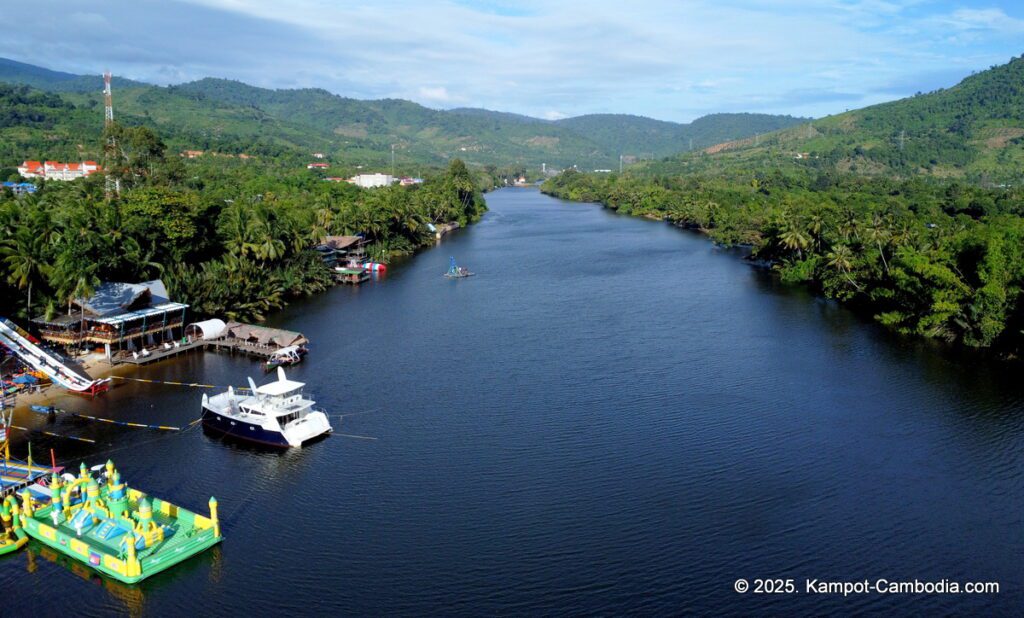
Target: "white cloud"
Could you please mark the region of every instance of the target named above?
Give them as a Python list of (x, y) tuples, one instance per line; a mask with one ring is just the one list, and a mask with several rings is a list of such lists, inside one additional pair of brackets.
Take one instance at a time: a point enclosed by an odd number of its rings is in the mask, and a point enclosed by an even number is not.
[(420, 87), (417, 92), (418, 98), (421, 100), (438, 103), (451, 103), (454, 99), (445, 87), (441, 86), (436, 87)]
[(942, 20), (951, 27), (961, 30), (987, 30), (1001, 33), (1014, 34), (1024, 34), (1024, 20), (1012, 18), (1000, 9), (994, 8), (986, 9), (958, 9)]
[(563, 119), (569, 117), (569, 115), (555, 110), (549, 110), (544, 112), (541, 116), (543, 119), (550, 120), (558, 120)]

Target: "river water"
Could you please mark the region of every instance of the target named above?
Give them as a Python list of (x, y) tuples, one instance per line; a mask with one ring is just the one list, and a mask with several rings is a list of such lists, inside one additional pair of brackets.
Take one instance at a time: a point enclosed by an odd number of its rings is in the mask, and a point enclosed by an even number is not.
[[(4, 615), (215, 614), (339, 613), (380, 615), (624, 613), (771, 614), (868, 611), (930, 613), (1018, 613), (1022, 605), (1023, 383), (1016, 368), (886, 333), (871, 321), (778, 281), (696, 235), (656, 222), (619, 216), (594, 205), (564, 203), (526, 189), (492, 192), (484, 221), (393, 268), (385, 279), (355, 289), (342, 287), (290, 307), (270, 323), (306, 333), (313, 352), (290, 376), (305, 383), (336, 419), (336, 435), (302, 450), (277, 454), (223, 443), (198, 431), (162, 436), (147, 431), (61, 422), (50, 430), (98, 439), (97, 446), (37, 441), (37, 457), (51, 446), (70, 465), (114, 459), (129, 484), (201, 512), (212, 494), (220, 501), (225, 542), (211, 552), (133, 587), (109, 581), (35, 546), (0, 561)], [(182, 426), (198, 416), (201, 390), (132, 383), (92, 402), (69, 397), (64, 407), (130, 421)], [(1000, 595), (815, 595), (804, 592), (806, 579), (838, 580), (1000, 581)], [(145, 368), (137, 377), (241, 385), (258, 370), (253, 361), (210, 352)], [(789, 595), (737, 594), (736, 579), (792, 578), (799, 592)], [(458, 282), (442, 279), (450, 254), (479, 275)], [(42, 428), (42, 417), (22, 420)]]

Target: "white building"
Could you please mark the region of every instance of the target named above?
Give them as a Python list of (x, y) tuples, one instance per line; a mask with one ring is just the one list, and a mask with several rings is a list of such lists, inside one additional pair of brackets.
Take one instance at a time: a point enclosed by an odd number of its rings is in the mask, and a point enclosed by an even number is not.
[(363, 188), (371, 188), (389, 186), (395, 182), (395, 178), (391, 175), (378, 173), (372, 174), (359, 174), (349, 179), (349, 182)]
[(77, 163), (64, 163), (53, 161), (47, 161), (43, 163), (36, 161), (24, 161), (18, 168), (19, 174), (25, 178), (42, 178), (50, 180), (68, 181), (87, 176), (100, 170), (100, 166), (94, 161), (84, 161)]

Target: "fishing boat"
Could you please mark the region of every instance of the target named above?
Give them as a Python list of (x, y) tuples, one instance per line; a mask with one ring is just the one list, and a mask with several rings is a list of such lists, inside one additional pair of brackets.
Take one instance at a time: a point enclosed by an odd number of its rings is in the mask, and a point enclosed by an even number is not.
[(288, 346), (274, 352), (262, 365), (265, 371), (270, 371), (278, 367), (295, 365), (301, 362), (304, 353), (300, 346)]
[(450, 258), (450, 265), (448, 271), (443, 275), (447, 278), (452, 279), (469, 277), (475, 275), (464, 267), (458, 266), (453, 255)]
[(277, 380), (258, 387), (249, 377), (250, 395), (240, 395), (230, 386), (227, 391), (213, 396), (203, 395), (202, 406), (202, 423), (208, 430), (242, 440), (278, 447), (300, 447), (305, 443), (331, 432), (332, 428), (324, 411), (314, 409), (315, 402), (302, 392), (306, 384), (287, 379), (283, 367), (277, 367)]
[(126, 583), (138, 582), (202, 552), (221, 541), (216, 498), (209, 499), (209, 518), (126, 486), (111, 460), (90, 470), (82, 463), (79, 475), (54, 473), (49, 483), (50, 499), (39, 505), (27, 489), (21, 492), (21, 522), (28, 536), (64, 555), (81, 562), (105, 575)]

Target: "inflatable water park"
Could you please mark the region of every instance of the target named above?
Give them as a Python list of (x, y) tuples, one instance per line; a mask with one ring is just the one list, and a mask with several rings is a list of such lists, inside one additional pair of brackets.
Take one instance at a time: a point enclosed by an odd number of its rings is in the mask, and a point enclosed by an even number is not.
[(125, 583), (135, 583), (171, 567), (208, 549), (222, 541), (216, 499), (210, 497), (208, 517), (126, 486), (111, 460), (105, 464), (91, 469), (82, 464), (78, 475), (52, 473), (45, 487), (48, 499), (38, 500), (39, 489), (23, 488), (19, 494), (20, 502), (9, 495), (0, 509), (8, 539), (21, 544), (29, 537), (108, 576)]

